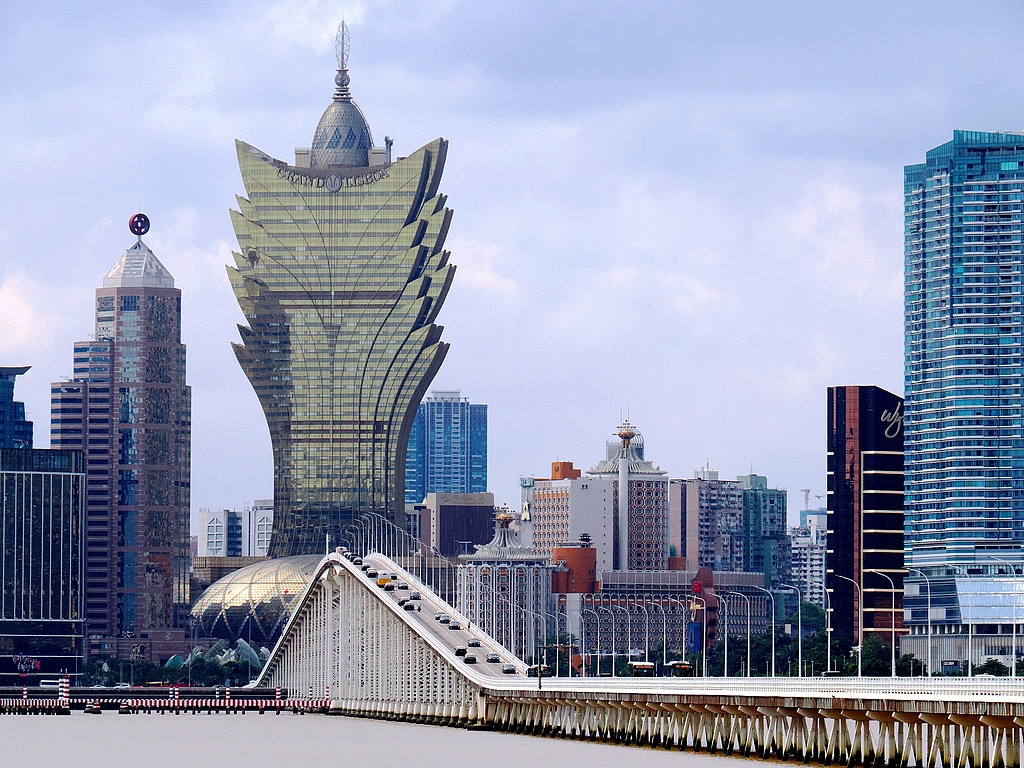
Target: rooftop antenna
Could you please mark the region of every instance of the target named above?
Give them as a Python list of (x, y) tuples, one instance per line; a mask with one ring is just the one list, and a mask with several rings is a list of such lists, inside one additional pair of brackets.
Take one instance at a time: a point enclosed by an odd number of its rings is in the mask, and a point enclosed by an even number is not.
[(337, 87), (334, 94), (334, 101), (351, 101), (351, 96), (348, 86), (350, 82), (350, 77), (348, 73), (348, 61), (350, 46), (350, 40), (347, 25), (343, 18), (339, 26), (335, 40), (335, 49), (337, 61), (337, 73), (335, 79)]
[(806, 488), (801, 490), (801, 492), (804, 493), (805, 499), (805, 510), (809, 510), (809, 502), (811, 490), (812, 489)]

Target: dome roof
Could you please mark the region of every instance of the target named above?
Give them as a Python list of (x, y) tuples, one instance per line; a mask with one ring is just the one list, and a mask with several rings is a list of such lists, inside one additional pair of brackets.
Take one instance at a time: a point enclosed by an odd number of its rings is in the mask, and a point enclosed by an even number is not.
[(369, 152), (373, 144), (369, 126), (359, 107), (350, 98), (346, 101), (335, 100), (327, 108), (320, 119), (312, 142), (310, 164), (315, 168), (330, 165), (357, 166), (369, 166)]
[(338, 67), (335, 79), (336, 87), (332, 101), (323, 114), (316, 129), (311, 146), (310, 165), (316, 167), (335, 165), (364, 167), (369, 165), (369, 151), (373, 145), (369, 126), (359, 107), (353, 102), (349, 88), (350, 78), (347, 67), (348, 53), (348, 37), (347, 26), (343, 21), (339, 27), (336, 46)]
[(220, 638), (233, 641), (243, 638), (256, 643), (273, 644), (287, 620), (295, 601), (311, 579), (322, 555), (303, 555), (272, 559), (244, 567), (221, 578), (204, 591), (191, 609), (191, 616), (199, 623), (199, 636)]
[(140, 237), (122, 256), (104, 277), (103, 287), (145, 287), (174, 288), (174, 280), (172, 276), (148, 246), (142, 241)]

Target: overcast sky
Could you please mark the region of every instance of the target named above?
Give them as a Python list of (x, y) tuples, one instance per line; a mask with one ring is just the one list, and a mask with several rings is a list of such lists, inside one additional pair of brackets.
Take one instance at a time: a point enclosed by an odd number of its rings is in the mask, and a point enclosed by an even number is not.
[(624, 408), (646, 438), (647, 456), (676, 478), (708, 463), (728, 478), (754, 470), (790, 492), (791, 517), (803, 504), (802, 487), (824, 494), (826, 386), (873, 383), (902, 394), (902, 168), (951, 138), (952, 129), (1022, 130), (1024, 11), (1019, 3), (478, 2), (32, 2), (0, 1), (0, 365), (33, 365), (16, 390), (35, 422), (37, 448), (48, 445), (49, 382), (71, 373), (72, 343), (93, 332), (92, 292), (130, 243), (127, 217), (141, 208), (154, 222), (147, 240), (183, 291), (183, 334), (193, 395), (192, 508), (239, 505), (272, 495), (272, 462), (266, 420), (230, 349), (242, 318), (223, 269), (235, 244), (227, 212), (242, 189), (232, 141), (238, 137), (283, 160), (309, 141), (334, 88), (333, 34), (343, 13), (350, 24), (352, 90), (380, 145), (388, 134), (402, 156), (441, 135), (451, 142), (442, 189), (455, 213), (448, 244), (459, 271), (440, 318), (452, 350), (434, 383), (489, 405), (489, 484), (499, 502), (516, 503), (520, 474), (546, 475), (556, 457), (589, 469), (600, 459)]

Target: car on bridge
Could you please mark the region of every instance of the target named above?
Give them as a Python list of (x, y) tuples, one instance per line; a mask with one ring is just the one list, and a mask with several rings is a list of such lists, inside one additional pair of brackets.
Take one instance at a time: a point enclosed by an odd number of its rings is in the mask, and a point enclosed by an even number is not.
[(450, 617), (446, 613), (442, 612), (435, 613), (435, 620), (441, 623), (447, 623), (450, 621)]
[(469, 664), (477, 664), (477, 659), (475, 655), (467, 653), (463, 659), (464, 663)]
[(457, 646), (455, 649), (455, 654), (458, 656), (464, 656), (468, 653), (466, 646)]
[(515, 665), (510, 663), (505, 663), (502, 668), (502, 674), (517, 674), (517, 669)]
[(495, 653), (488, 653), (485, 660), (489, 663), (500, 663), (501, 659), (499, 654)]
[(473, 647), (477, 648), (481, 647), (481, 641), (475, 637), (471, 637), (467, 643), (469, 647)]
[(421, 600), (421, 596), (419, 592), (417, 591), (412, 591), (409, 597), (410, 600)]
[(448, 625), (448, 630), (460, 630), (461, 626), (459, 622), (453, 620), (449, 620)]

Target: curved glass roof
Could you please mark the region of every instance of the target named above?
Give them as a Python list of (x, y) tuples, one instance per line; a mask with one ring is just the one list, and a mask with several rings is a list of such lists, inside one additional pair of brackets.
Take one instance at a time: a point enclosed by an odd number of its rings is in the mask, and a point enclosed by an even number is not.
[(203, 592), (191, 609), (191, 616), (199, 623), (198, 632), (200, 636), (220, 638), (233, 641), (244, 639), (252, 643), (273, 644), (287, 620), (295, 601), (308, 583), (323, 556), (317, 555), (302, 555), (272, 559), (241, 568), (220, 579)]

